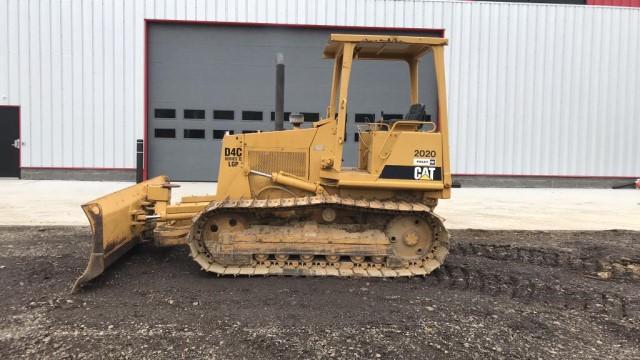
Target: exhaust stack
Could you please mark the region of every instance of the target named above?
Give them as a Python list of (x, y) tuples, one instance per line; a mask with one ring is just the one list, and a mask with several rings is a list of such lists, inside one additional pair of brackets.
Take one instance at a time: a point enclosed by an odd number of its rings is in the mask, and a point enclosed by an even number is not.
[(284, 90), (285, 72), (284, 57), (282, 53), (277, 53), (276, 58), (276, 77), (275, 100), (275, 130), (279, 131), (284, 129)]

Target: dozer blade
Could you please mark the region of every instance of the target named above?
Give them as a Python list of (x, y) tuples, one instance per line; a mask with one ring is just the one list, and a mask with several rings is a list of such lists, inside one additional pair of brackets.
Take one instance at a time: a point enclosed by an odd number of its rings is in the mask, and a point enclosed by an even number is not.
[(73, 287), (72, 292), (76, 291), (82, 285), (102, 274), (104, 270), (139, 242), (143, 231), (148, 230), (144, 222), (134, 221), (134, 215), (146, 213), (144, 206), (149, 204), (147, 198), (149, 185), (163, 185), (170, 180), (164, 176), (159, 176), (147, 181), (131, 186), (82, 205), (83, 210), (89, 220), (92, 232), (92, 248), (87, 267), (83, 274), (77, 279)]

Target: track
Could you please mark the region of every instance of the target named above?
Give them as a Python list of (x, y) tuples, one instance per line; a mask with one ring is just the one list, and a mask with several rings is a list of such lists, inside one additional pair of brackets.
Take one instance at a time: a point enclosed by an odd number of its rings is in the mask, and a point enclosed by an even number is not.
[[(213, 202), (207, 209), (197, 216), (188, 238), (192, 257), (207, 271), (226, 276), (281, 275), (324, 276), (349, 277), (355, 276), (364, 277), (407, 277), (428, 275), (442, 264), (449, 251), (448, 234), (441, 220), (430, 211), (429, 207), (421, 203), (413, 203), (402, 201), (380, 201), (356, 200), (333, 195), (296, 198), (265, 200), (233, 200)], [(375, 262), (373, 256), (337, 256), (335, 261), (331, 261), (329, 256), (314, 259), (313, 254), (308, 261), (304, 261), (304, 255), (294, 254), (295, 258), (290, 260), (288, 256), (280, 258), (276, 255), (268, 254), (262, 259), (252, 257), (250, 265), (224, 265), (219, 263), (206, 244), (207, 222), (214, 217), (240, 210), (255, 218), (276, 212), (330, 208), (366, 217), (379, 216), (412, 216), (423, 219), (429, 226), (433, 234), (433, 244), (429, 251), (423, 256), (390, 266), (388, 262), (384, 262), (384, 256), (378, 256), (379, 260)], [(289, 225), (282, 225), (283, 233), (273, 234), (273, 238), (287, 237), (283, 232)], [(230, 251), (231, 256), (238, 256), (237, 251)], [(302, 237), (302, 233), (294, 236)]]

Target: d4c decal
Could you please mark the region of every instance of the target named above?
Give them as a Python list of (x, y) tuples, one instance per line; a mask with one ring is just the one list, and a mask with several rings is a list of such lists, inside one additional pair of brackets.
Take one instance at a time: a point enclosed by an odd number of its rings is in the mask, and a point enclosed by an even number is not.
[(434, 181), (438, 181), (442, 180), (442, 172), (441, 167), (429, 166), (415, 166), (393, 165), (386, 165), (381, 172), (380, 178), (385, 179), (421, 180)]
[(242, 148), (238, 147), (237, 148), (233, 148), (225, 147), (224, 150), (224, 161), (226, 161), (229, 167), (235, 167), (239, 165), (241, 161), (242, 155)]

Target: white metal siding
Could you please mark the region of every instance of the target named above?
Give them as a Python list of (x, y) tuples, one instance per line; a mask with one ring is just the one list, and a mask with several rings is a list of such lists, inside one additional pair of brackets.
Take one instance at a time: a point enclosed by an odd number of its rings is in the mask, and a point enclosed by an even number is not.
[(538, 175), (640, 176), (640, 154), (637, 141), (640, 131), (640, 9), (626, 8), (534, 4), (432, 1), (336, 0), (288, 0), (268, 1), (248, 0), (190, 1), (168, 0), (3, 0), (0, 5), (0, 104), (21, 105), (23, 147), (21, 166), (26, 167), (134, 168), (134, 142), (143, 136), (144, 106), (144, 18), (246, 22), (427, 28), (445, 28), (450, 41), (446, 54), (453, 171), (459, 174), (515, 174)]

